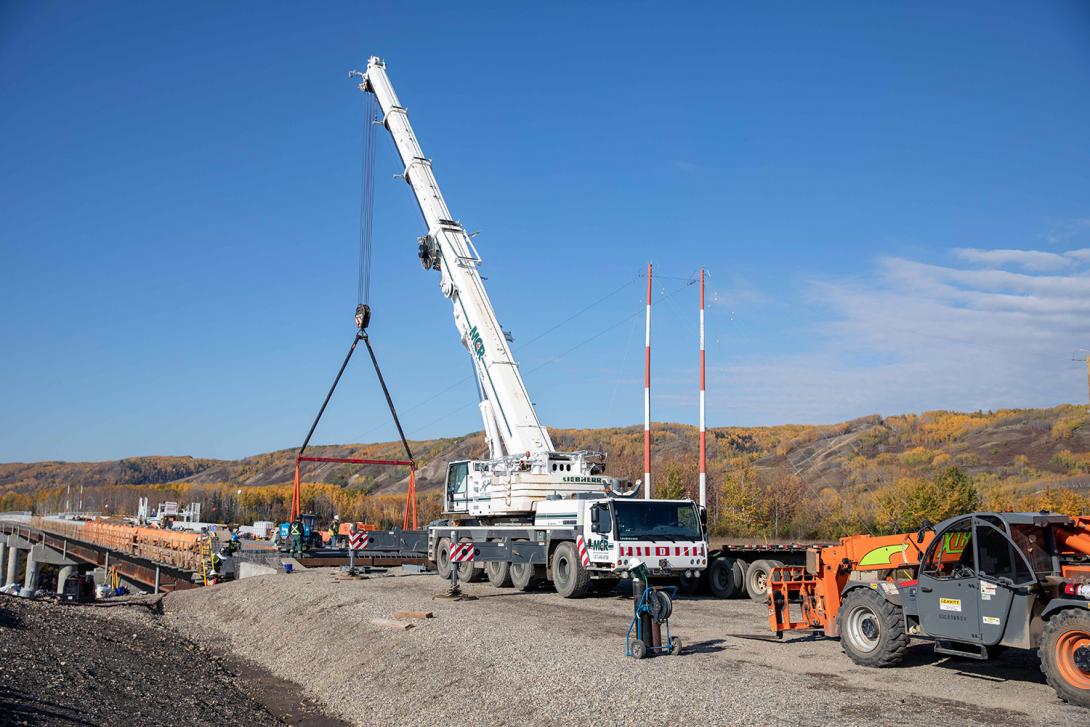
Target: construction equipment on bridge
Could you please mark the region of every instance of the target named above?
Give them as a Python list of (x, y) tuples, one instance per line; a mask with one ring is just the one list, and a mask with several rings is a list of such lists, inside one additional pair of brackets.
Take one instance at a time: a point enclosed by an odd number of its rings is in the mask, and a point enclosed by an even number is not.
[(159, 591), (193, 587), (192, 574), (200, 571), (200, 537), (197, 533), (164, 531), (154, 528), (139, 528), (123, 523), (59, 519), (54, 517), (28, 516), (23, 525), (0, 521), (0, 533), (10, 533), (25, 529), (27, 536), (61, 553), (98, 566), (114, 565), (124, 577)]
[(774, 567), (769, 576), (769, 626), (779, 636), (790, 630), (817, 631), (839, 639), (846, 654), (859, 665), (887, 668), (900, 662), (911, 638), (930, 640), (936, 653), (986, 661), (1004, 647), (1037, 649), (1046, 679), (1062, 700), (1090, 708), (1090, 518), (1051, 513), (977, 513), (952, 517), (933, 527), (927, 522), (918, 532), (888, 536), (854, 536), (841, 539), (839, 545), (809, 549), (805, 566)]

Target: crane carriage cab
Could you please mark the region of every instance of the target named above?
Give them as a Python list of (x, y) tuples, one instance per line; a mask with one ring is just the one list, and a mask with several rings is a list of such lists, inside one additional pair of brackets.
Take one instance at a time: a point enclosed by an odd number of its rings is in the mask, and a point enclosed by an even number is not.
[(605, 457), (601, 453), (580, 451), (568, 453), (546, 452), (509, 456), (488, 460), (463, 460), (450, 462), (447, 469), (444, 504), (446, 513), (480, 516), (498, 516), (534, 513), (534, 503), (550, 498), (564, 498), (590, 493), (603, 494), (619, 491), (621, 481), (602, 475)]

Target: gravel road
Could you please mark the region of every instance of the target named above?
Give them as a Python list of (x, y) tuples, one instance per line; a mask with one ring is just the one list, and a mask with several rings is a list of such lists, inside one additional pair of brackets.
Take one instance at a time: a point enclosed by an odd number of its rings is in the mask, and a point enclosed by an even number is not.
[(132, 607), (95, 608), (33, 601), (0, 595), (0, 725), (161, 725), (284, 724), (235, 686), (234, 673), (219, 660), (162, 625), (147, 609)]
[[(632, 603), (617, 594), (565, 601), (551, 592), (523, 593), (476, 583), (464, 586), (478, 601), (453, 602), (433, 599), (445, 585), (434, 575), (397, 575), (342, 582), (327, 571), (312, 569), (298, 574), (264, 576), (204, 589), (173, 593), (164, 600), (167, 622), (194, 638), (220, 640), (227, 648), (305, 686), (306, 693), (352, 724), (654, 724), (681, 720), (681, 724), (776, 724), (899, 725), (939, 717), (947, 724), (1002, 724), (1082, 723), (1089, 713), (1060, 702), (1045, 683), (1031, 653), (1015, 651), (997, 662), (979, 663), (937, 657), (925, 643), (912, 647), (904, 666), (889, 671), (856, 667), (841, 652), (838, 641), (801, 637), (769, 642), (765, 607), (748, 600), (685, 599), (677, 601), (671, 629), (687, 644), (682, 655), (637, 661), (624, 656), (624, 637)], [(396, 610), (430, 610), (436, 615), (405, 632), (371, 624), (371, 618), (389, 618)]]

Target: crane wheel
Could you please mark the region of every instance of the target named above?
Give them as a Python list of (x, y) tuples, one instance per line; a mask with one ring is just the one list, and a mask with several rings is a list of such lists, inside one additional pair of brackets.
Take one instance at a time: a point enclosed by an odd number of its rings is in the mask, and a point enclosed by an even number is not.
[(1045, 626), (1039, 651), (1042, 671), (1048, 683), (1063, 701), (1083, 707), (1090, 707), (1090, 613), (1080, 610), (1068, 609), (1052, 616)]
[(509, 572), (512, 584), (515, 588), (521, 591), (526, 592), (534, 590), (541, 579), (538, 566), (528, 563), (510, 563)]
[(720, 557), (713, 560), (706, 572), (709, 590), (716, 598), (734, 598), (742, 595), (745, 591), (744, 581), (745, 569), (737, 559), (728, 557)]
[(437, 573), (439, 577), (445, 580), (449, 580), (451, 576), (450, 547), (450, 538), (440, 538), (437, 544), (436, 549), (435, 558)]
[(762, 602), (766, 600), (768, 593), (768, 577), (772, 569), (776, 567), (782, 567), (783, 563), (777, 560), (762, 560), (754, 561), (746, 570), (745, 577), (745, 589), (751, 599), (757, 601)]
[(889, 667), (897, 664), (902, 660), (910, 640), (909, 635), (905, 632), (903, 611), (874, 590), (867, 588), (856, 588), (848, 592), (839, 610), (838, 623), (842, 648), (852, 661), (863, 666), (876, 667)]
[(507, 562), (491, 561), (486, 561), (484, 568), (485, 574), (490, 584), (495, 587), (500, 588), (508, 588), (512, 586), (511, 569), (511, 564)]
[(590, 575), (587, 569), (583, 566), (578, 554), (574, 543), (570, 541), (564, 541), (557, 546), (552, 557), (552, 580), (557, 591), (563, 598), (578, 598), (583, 596), (587, 593), (590, 583)]
[[(472, 561), (469, 561), (458, 564), (459, 569), (458, 574), (460, 580), (465, 583), (481, 582), (485, 577), (485, 569), (477, 566), (476, 562)], [(459, 542), (472, 542), (471, 538), (465, 537)]]

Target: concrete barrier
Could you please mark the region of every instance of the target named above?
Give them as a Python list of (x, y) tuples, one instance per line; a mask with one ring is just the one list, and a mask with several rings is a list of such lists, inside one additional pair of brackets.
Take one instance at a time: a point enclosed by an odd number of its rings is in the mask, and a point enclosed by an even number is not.
[(256, 576), (269, 575), (273, 575), (277, 573), (277, 569), (275, 567), (261, 563), (243, 561), (238, 564), (238, 575), (239, 579)]

